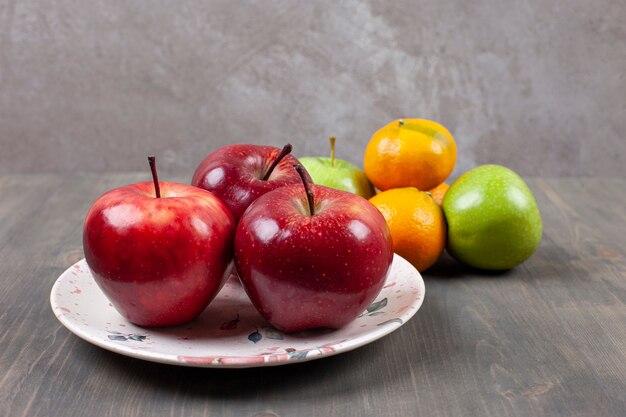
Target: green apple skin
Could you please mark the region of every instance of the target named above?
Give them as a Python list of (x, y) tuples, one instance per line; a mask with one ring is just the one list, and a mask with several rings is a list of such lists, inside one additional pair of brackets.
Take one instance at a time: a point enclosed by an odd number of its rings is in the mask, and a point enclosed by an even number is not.
[(450, 187), (445, 196), (442, 205), (448, 224), (447, 251), (457, 260), (472, 267), (489, 270), (506, 270), (520, 264), (533, 254), (541, 241), (542, 233), (542, 223), (541, 216), (532, 192), (522, 178), (512, 170), (498, 165), (482, 165), (470, 170), (457, 179)]
[(304, 157), (298, 159), (310, 175), (314, 183), (336, 189), (350, 192), (358, 195), (364, 198), (368, 199), (374, 195), (375, 191), (365, 174), (359, 167), (347, 161), (335, 159), (333, 167), (331, 163), (331, 158), (327, 157)]

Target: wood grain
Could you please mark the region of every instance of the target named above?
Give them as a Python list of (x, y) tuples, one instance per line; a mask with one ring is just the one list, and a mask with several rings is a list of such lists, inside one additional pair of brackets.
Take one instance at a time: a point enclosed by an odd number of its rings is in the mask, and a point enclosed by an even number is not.
[[(146, 174), (122, 174), (61, 176), (13, 175), (0, 177), (0, 394), (0, 416), (275, 416), (606, 416), (624, 416), (626, 407), (626, 181), (619, 179), (536, 179), (530, 181), (544, 219), (544, 238), (536, 254), (524, 264), (508, 272), (496, 274), (467, 269), (445, 255), (425, 276), (427, 293), (423, 307), (411, 321), (391, 335), (355, 351), (322, 360), (284, 367), (243, 370), (194, 369), (155, 364), (120, 356), (91, 345), (75, 337), (55, 319), (48, 302), (50, 288), (62, 271), (82, 256), (81, 239), (82, 221), (91, 203), (101, 192), (127, 183), (148, 179)], [(181, 175), (170, 179), (186, 181)]]

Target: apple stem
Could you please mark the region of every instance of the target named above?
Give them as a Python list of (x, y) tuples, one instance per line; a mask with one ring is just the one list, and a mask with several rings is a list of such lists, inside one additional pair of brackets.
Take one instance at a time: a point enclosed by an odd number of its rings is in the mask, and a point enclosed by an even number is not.
[(156, 159), (154, 155), (149, 155), (148, 158), (149, 164), (151, 169), (155, 190), (156, 198), (161, 198), (160, 187), (159, 185), (157, 172), (156, 167)]
[(288, 143), (289, 144), (285, 145), (279, 154), (275, 159), (265, 174), (262, 178), (263, 181), (268, 180), (271, 174), (275, 168), (285, 156), (292, 152), (292, 145)]
[(398, 122), (399, 126), (403, 126), (405, 122), (404, 121), (403, 119), (399, 119)]
[(308, 181), (306, 177), (306, 173), (302, 165), (296, 164), (294, 167), (298, 173), (303, 183), (306, 193), (310, 211), (310, 213), (312, 216), (315, 214), (314, 203), (314, 197), (313, 192), (310, 187)]
[(331, 152), (331, 167), (334, 167), (335, 165), (335, 144), (336, 138), (333, 136), (331, 136), (329, 140), (330, 140)]

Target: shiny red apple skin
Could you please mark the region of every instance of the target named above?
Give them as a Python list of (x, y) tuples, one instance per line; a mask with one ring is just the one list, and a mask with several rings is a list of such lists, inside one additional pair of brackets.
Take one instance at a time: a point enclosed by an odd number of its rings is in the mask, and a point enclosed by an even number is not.
[(183, 184), (160, 182), (161, 198), (156, 198), (153, 182), (146, 182), (126, 186), (109, 191), (96, 200), (86, 218), (83, 230), (83, 244), (86, 260), (97, 284), (121, 315), (131, 322), (143, 326), (168, 326), (186, 323), (197, 317), (221, 289), (232, 268), (232, 244), (236, 224), (229, 210), (216, 196), (202, 189)]
[[(295, 184), (301, 184), (301, 179), (293, 167), (300, 162), (291, 154), (286, 155), (275, 168), (267, 180), (261, 180), (272, 163), (280, 153), (282, 149), (271, 146), (264, 146), (249, 144), (236, 144), (224, 146), (207, 155), (197, 168), (192, 179), (192, 185), (211, 191), (221, 199), (231, 211), (237, 222), (252, 202), (263, 194), (286, 185)], [(312, 182), (307, 172), (307, 179)]]
[(315, 215), (311, 216), (303, 184), (289, 186), (267, 193), (252, 203), (239, 222), (235, 236), (235, 263), (242, 283), (250, 299), (264, 319), (281, 331), (292, 332), (314, 328), (340, 328), (356, 318), (377, 296), (384, 285), (393, 257), (392, 241), (388, 227), (380, 212), (368, 201), (354, 194), (321, 186), (311, 185), (316, 205)]

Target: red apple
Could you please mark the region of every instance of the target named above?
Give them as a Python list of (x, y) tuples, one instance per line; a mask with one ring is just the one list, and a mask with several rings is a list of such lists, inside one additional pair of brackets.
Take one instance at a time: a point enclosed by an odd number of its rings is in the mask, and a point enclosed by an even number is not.
[(96, 200), (86, 218), (83, 231), (83, 243), (86, 260), (97, 284), (121, 315), (133, 323), (144, 326), (165, 326), (181, 324), (192, 320), (200, 314), (221, 288), (232, 268), (232, 245), (235, 227), (235, 221), (226, 206), (211, 193), (190, 185), (158, 181), (154, 170), (154, 181), (129, 185), (109, 191)]
[(383, 286), (393, 258), (393, 248), (389, 229), (381, 213), (366, 199), (348, 192), (308, 184), (303, 167), (298, 166), (304, 184), (290, 185), (267, 193), (252, 203), (239, 222), (235, 236), (235, 263), (243, 285), (250, 299), (264, 319), (282, 331), (291, 332), (320, 327), (339, 328), (356, 318), (375, 298)]
[[(300, 183), (300, 178), (292, 166), (299, 163), (297, 159), (290, 154), (292, 147), (289, 143), (282, 149), (270, 146), (262, 146), (247, 144), (236, 144), (222, 147), (205, 157), (196, 170), (192, 179), (192, 185), (211, 191), (221, 199), (231, 211), (237, 222), (252, 202), (260, 196), (268, 192), (286, 185)], [(307, 173), (307, 179), (311, 181)]]

